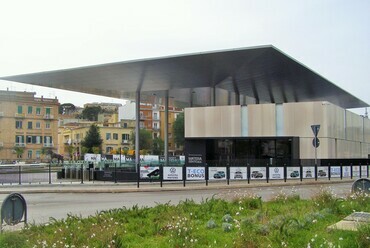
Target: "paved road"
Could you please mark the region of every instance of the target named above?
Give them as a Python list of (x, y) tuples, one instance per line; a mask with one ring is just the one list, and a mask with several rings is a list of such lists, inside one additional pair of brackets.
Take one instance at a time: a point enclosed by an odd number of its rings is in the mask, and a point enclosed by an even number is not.
[[(50, 217), (58, 219), (66, 218), (68, 213), (85, 217), (91, 215), (93, 215), (99, 211), (115, 208), (125, 207), (129, 208), (137, 204), (139, 206), (154, 206), (160, 203), (167, 203), (176, 204), (180, 201), (187, 199), (192, 199), (197, 202), (201, 202), (204, 199), (214, 196), (229, 199), (239, 195), (252, 193), (257, 194), (264, 200), (268, 200), (274, 197), (277, 193), (282, 192), (288, 193), (295, 191), (303, 198), (309, 198), (320, 190), (320, 184), (314, 185), (282, 186), (257, 187), (221, 189), (214, 188), (204, 189), (199, 189), (167, 190), (161, 190), (149, 192), (104, 193), (25, 193), (21, 194), (25, 197), (28, 207), (28, 222), (39, 224), (48, 222)], [(339, 196), (344, 196), (350, 193), (352, 183), (348, 182), (344, 183), (328, 184), (323, 187), (329, 187)], [(0, 202), (9, 194), (0, 193)]]

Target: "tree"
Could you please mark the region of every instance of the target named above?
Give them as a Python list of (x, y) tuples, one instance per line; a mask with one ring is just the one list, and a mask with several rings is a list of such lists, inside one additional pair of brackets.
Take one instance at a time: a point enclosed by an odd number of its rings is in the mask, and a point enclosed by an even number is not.
[(23, 147), (16, 146), (15, 148), (14, 146), (14, 150), (17, 155), (17, 158), (22, 158), (22, 156), (24, 152), (25, 148)]
[(98, 114), (102, 112), (102, 108), (99, 106), (94, 106), (92, 107), (87, 107), (83, 109), (82, 114), (82, 118), (85, 119), (92, 121), (97, 121), (98, 119)]
[(75, 105), (74, 105), (71, 103), (64, 103), (59, 106), (59, 114), (69, 114), (73, 113), (76, 109)]
[(155, 155), (163, 155), (164, 153), (164, 141), (162, 139), (158, 138), (154, 138), (153, 143), (152, 149), (152, 153)]
[[(152, 150), (153, 141), (152, 138), (152, 133), (149, 131), (145, 129), (140, 129), (139, 132), (139, 141), (140, 149), (144, 150)], [(134, 146), (135, 146), (136, 139), (135, 138), (135, 132), (133, 131), (131, 136), (131, 141)]]
[(74, 152), (76, 151), (76, 147), (72, 145), (68, 145), (66, 148), (67, 150), (68, 155), (69, 153), (69, 160), (73, 160), (74, 156)]
[(174, 142), (178, 145), (184, 145), (185, 140), (184, 133), (184, 113), (180, 113), (177, 117), (173, 125), (174, 135)]
[(86, 153), (100, 153), (103, 140), (101, 138), (100, 131), (98, 126), (94, 124), (92, 124), (89, 129), (84, 139), (81, 143), (82, 146), (86, 148)]

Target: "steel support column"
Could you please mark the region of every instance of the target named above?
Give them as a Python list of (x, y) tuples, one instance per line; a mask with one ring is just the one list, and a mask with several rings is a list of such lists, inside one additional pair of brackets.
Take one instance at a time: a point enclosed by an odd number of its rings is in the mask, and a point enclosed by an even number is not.
[(165, 110), (164, 127), (164, 150), (165, 162), (165, 166), (168, 166), (168, 124), (169, 104), (169, 100), (168, 91), (166, 91), (165, 94)]
[(136, 168), (136, 172), (139, 173), (140, 167), (140, 147), (139, 140), (140, 122), (140, 91), (137, 91), (136, 94), (136, 100), (135, 98), (136, 104), (136, 111), (135, 115), (136, 119), (135, 128), (135, 154)]

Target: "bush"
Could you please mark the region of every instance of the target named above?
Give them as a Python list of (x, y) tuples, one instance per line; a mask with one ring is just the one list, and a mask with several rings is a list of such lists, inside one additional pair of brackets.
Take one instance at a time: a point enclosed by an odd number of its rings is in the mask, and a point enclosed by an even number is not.
[(228, 223), (232, 222), (233, 220), (233, 219), (230, 214), (227, 214), (223, 216), (222, 221)]
[(231, 231), (233, 226), (231, 225), (233, 224), (227, 223), (223, 223), (222, 226), (223, 231), (226, 232), (230, 232)]

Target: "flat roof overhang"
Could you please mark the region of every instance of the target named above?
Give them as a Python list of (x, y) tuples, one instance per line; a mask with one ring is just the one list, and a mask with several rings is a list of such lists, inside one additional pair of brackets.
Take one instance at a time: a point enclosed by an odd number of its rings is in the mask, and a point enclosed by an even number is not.
[[(169, 96), (179, 101), (188, 102), (194, 92), (215, 87), (239, 94), (239, 95), (254, 98), (256, 102), (277, 103), (313, 101), (327, 101), (344, 108), (351, 108), (368, 107), (368, 104), (350, 94), (271, 45), (256, 47), (219, 51), (174, 56), (113, 63), (76, 68), (19, 75), (3, 77), (0, 79), (5, 80), (49, 87), (125, 99), (135, 99), (135, 93), (141, 91), (142, 101), (153, 96), (164, 96), (167, 90)], [(195, 104), (206, 105), (203, 97), (198, 97)]]

